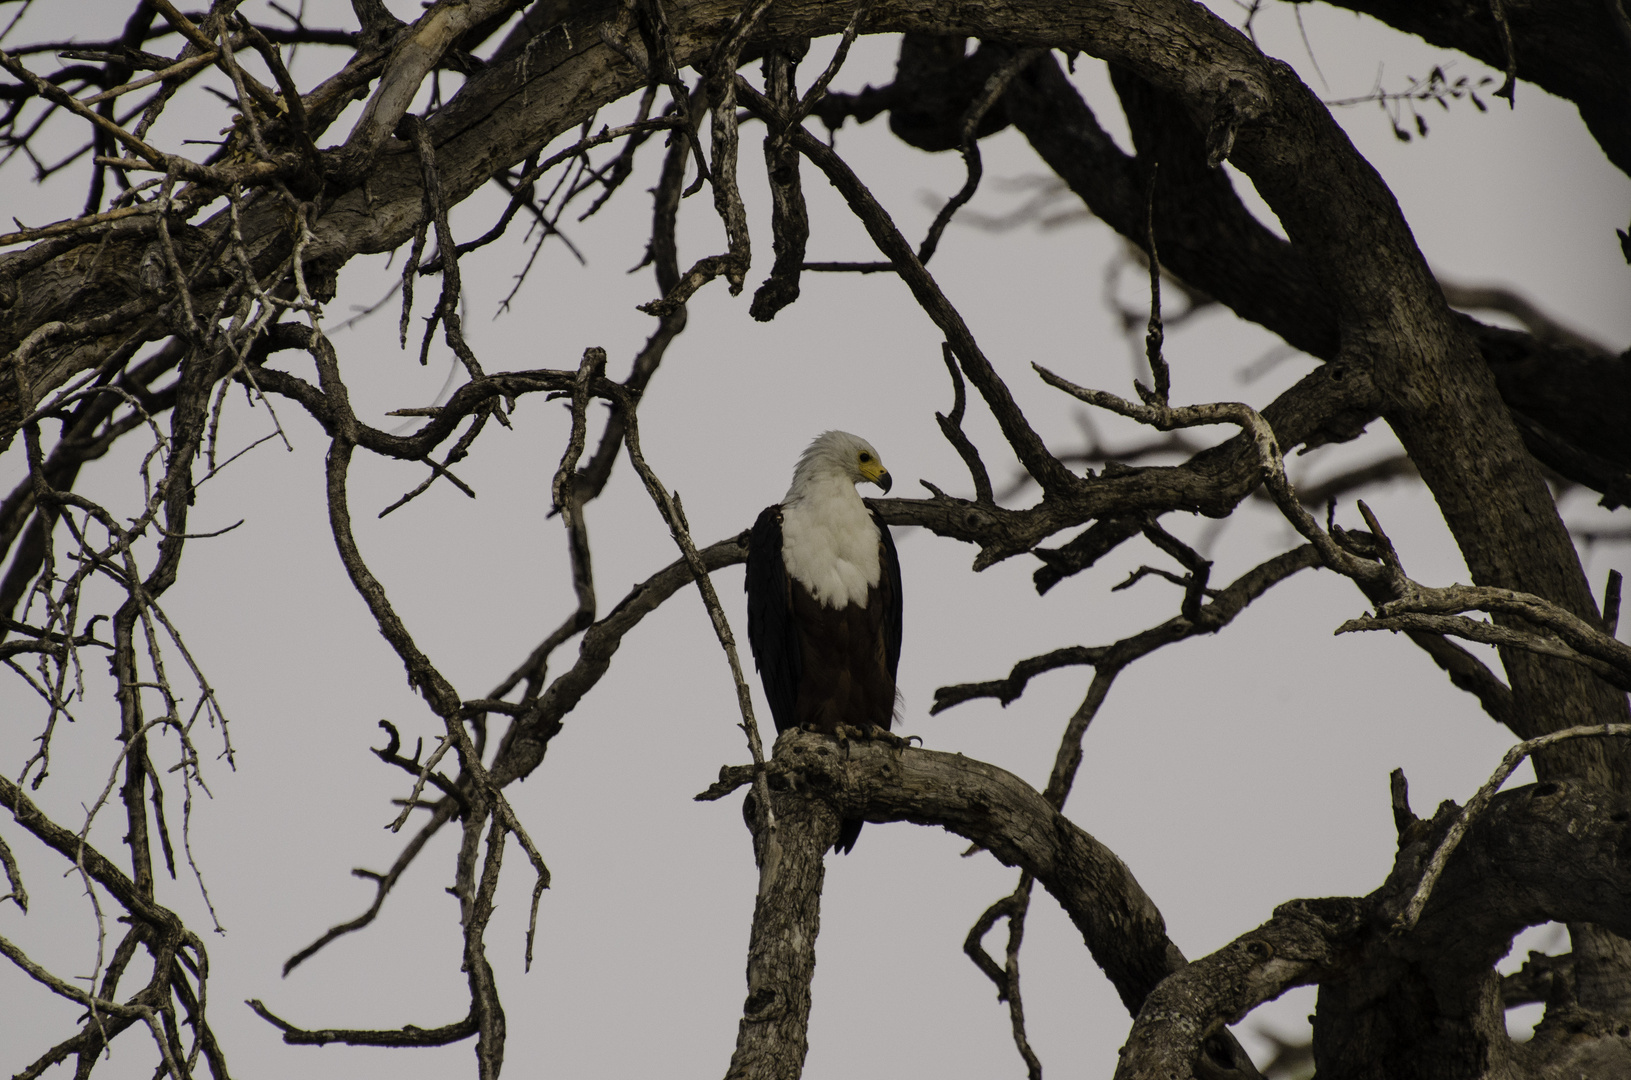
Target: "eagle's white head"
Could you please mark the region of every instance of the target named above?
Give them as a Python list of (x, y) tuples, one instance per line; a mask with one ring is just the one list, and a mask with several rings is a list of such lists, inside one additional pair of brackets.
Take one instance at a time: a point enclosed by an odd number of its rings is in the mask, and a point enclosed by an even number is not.
[(788, 494), (789, 499), (805, 494), (812, 488), (840, 480), (855, 484), (871, 482), (887, 493), (892, 485), (892, 480), (876, 450), (866, 440), (846, 432), (833, 430), (826, 432), (816, 438), (802, 454), (795, 468), (793, 482)]
[(865, 440), (843, 431), (829, 431), (816, 438), (798, 460), (792, 483), (782, 505), (782, 554), (786, 570), (822, 604), (841, 609), (850, 604), (865, 604), (869, 589), (880, 580), (880, 539), (878, 527), (854, 486), (862, 481), (874, 483), (887, 492), (893, 483), (876, 450)]

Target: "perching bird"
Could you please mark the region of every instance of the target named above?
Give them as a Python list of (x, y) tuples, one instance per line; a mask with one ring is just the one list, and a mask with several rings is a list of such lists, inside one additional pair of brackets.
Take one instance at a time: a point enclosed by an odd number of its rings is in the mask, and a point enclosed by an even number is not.
[[(894, 718), (902, 620), (901, 578), (897, 554), (887, 525), (863, 503), (855, 485), (866, 480), (889, 492), (892, 482), (876, 451), (865, 440), (838, 430), (820, 435), (801, 455), (785, 499), (760, 513), (751, 534), (746, 580), (749, 639), (778, 734), (796, 726), (832, 735), (869, 737), (887, 733)], [(834, 849), (847, 853), (855, 843), (863, 821), (844, 820)]]

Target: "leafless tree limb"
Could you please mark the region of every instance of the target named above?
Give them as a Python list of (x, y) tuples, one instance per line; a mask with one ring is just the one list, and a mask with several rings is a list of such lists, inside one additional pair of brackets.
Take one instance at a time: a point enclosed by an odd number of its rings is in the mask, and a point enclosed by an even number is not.
[(245, 1003), (258, 1015), (282, 1031), (285, 1042), (294, 1045), (325, 1045), (332, 1042), (350, 1045), (367, 1045), (397, 1047), (440, 1046), (464, 1040), (477, 1033), (477, 1022), (474, 1014), (452, 1024), (434, 1028), (421, 1028), (411, 1025), (389, 1030), (332, 1029), (311, 1030), (301, 1029), (276, 1016), (258, 1000), (252, 999)]
[(1583, 727), (1568, 729), (1520, 743), (1509, 749), (1496, 771), (1467, 803), (1445, 834), (1436, 849), (1407, 905), (1395, 923), (1397, 929), (1407, 931), (1415, 926), (1445, 866), (1467, 829), (1523, 760), (1538, 750), (1555, 743), (1582, 737), (1631, 737), (1631, 724), (1606, 724), (1599, 727)]

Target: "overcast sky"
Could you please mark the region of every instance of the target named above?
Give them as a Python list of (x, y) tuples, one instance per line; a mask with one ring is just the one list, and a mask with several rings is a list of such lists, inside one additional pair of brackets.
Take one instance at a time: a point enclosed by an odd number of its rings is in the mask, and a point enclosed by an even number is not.
[[(213, 799), (193, 804), (192, 843), (226, 934), (208, 934), (211, 1018), (238, 1075), (444, 1077), (471, 1072), (471, 1044), (426, 1051), (288, 1047), (240, 1003), (251, 996), (303, 1027), (438, 1026), (465, 1015), (455, 901), (448, 895), (455, 833), (438, 836), (369, 930), (344, 939), (280, 980), (281, 962), (373, 896), (350, 868), (386, 869), (404, 838), (384, 830), (411, 781), (373, 758), (380, 718), (429, 741), (439, 731), (345, 578), (326, 527), (322, 431), (288, 401), (277, 406), (294, 451), (263, 443), (201, 489), (190, 529), (241, 528), (189, 546), (181, 581), (163, 601), (225, 704), (237, 757), (205, 764)], [(1387, 772), (1404, 766), (1418, 813), (1472, 793), (1512, 741), (1403, 637), (1330, 634), (1366, 606), (1348, 581), (1307, 571), (1260, 600), (1220, 635), (1162, 650), (1123, 673), (1091, 729), (1067, 814), (1127, 861), (1191, 958), (1215, 950), (1294, 897), (1366, 893), (1382, 882), (1394, 853)], [(514, 846), (488, 943), (508, 1012), (507, 1076), (718, 1076), (734, 1045), (755, 876), (738, 798), (694, 804), (721, 764), (746, 761), (728, 671), (694, 590), (682, 591), (640, 625), (512, 800), (552, 869), (533, 972), (520, 970), (530, 876)], [(717, 281), (700, 292), (640, 411), (645, 453), (665, 484), (680, 491), (699, 544), (735, 534), (785, 491), (796, 454), (821, 430), (845, 428), (871, 440), (908, 498), (921, 477), (963, 495), (972, 485), (933, 421), (951, 402), (935, 329), (891, 276), (808, 275), (800, 302), (764, 326)], [(1455, 282), (1514, 286), (1561, 320), (1619, 349), (1631, 341), (1631, 276), (1612, 233), (1631, 212), (1631, 181), (1608, 165), (1569, 105), (1523, 83), (1515, 109), (1426, 106), (1430, 136), (1401, 144), (1376, 105), (1337, 110), (1338, 119), (1391, 185), (1433, 268)], [(1018, 876), (943, 831), (868, 826), (853, 854), (829, 860), (807, 1077), (1023, 1076), (993, 989), (960, 952), (968, 927)], [(460, 470), (477, 500), (442, 484), (382, 522), (374, 514), (422, 479), (420, 467), (357, 456), (349, 492), (361, 548), (421, 646), (467, 698), (485, 695), (573, 608), (560, 522), (547, 518), (549, 483), (568, 430), (563, 405), (522, 399), (512, 430), (488, 430)], [(1131, 569), (1164, 557), (1135, 542), (1038, 599), (1028, 557), (971, 574), (972, 549), (918, 530), (896, 530), (906, 590), (902, 731), (1042, 782), (1091, 672), (1077, 668), (1042, 677), (1010, 708), (977, 701), (930, 719), (934, 687), (1005, 674), (1015, 660), (1067, 644), (1103, 645), (1174, 615), (1179, 595), (1158, 579), (1112, 594)], [(1030, 375), (1035, 360), (1080, 383), (1128, 393), (1137, 355), (1105, 300), (1106, 271), (1121, 243), (1102, 223), (1082, 220), (1050, 229), (950, 229), (930, 267), (1039, 429), (1062, 451), (1077, 445), (1079, 407)], [(551, 239), (507, 314), (497, 310), (527, 255), (521, 242), (498, 243), (465, 263), (467, 334), (487, 370), (574, 367), (586, 345), (606, 346), (618, 377), (654, 324), (633, 308), (656, 295), (649, 271), (625, 274), (643, 255), (659, 148), (654, 140), (612, 205), (569, 233), (588, 265)], [(1037, 893), (1022, 962), (1030, 1037), (1050, 1077), (1108, 1077), (1130, 1020), (1056, 903)], [(1331, 100), (1396, 88), (1453, 58), (1452, 78), (1490, 72), (1340, 11), (1305, 4), (1306, 50), (1289, 4), (1259, 15), (1258, 40)], [(425, 369), (395, 346), (395, 306), (346, 330), (338, 324), (388, 291), (396, 266), (383, 256), (353, 260), (325, 317), (361, 416), (395, 428), (386, 410), (434, 403), (444, 391), (453, 361), (438, 342)], [(1216, 310), (1168, 333), (1175, 403), (1240, 398), (1260, 407), (1314, 365), (1300, 354), (1243, 381), (1277, 339)], [(2, 821), (34, 902), (28, 915), (0, 905), (0, 932), (59, 975), (88, 974), (95, 958), (91, 907), (57, 861)], [(588, 514), (601, 612), (676, 555), (666, 530), (625, 460)], [(892, 139), (882, 121), (839, 132), (837, 146), (914, 239), (963, 176), (956, 155), (925, 156)], [(52, 774), (36, 797), (60, 822), (77, 824), (116, 760), (112, 698), (98, 668), (76, 723), (57, 730)], [(1367, 494), (1415, 579), (1438, 586), (1468, 577), (1431, 501), (1418, 485), (1392, 484)], [(17, 1070), (73, 1030), (76, 1012), (6, 966), (0, 976), (0, 1066)], [(1251, 503), (1225, 525), (1169, 515), (1169, 529), (1208, 548), (1220, 584), (1296, 541), (1278, 515)], [(1044, 166), (1011, 130), (983, 142), (987, 182), (971, 209), (994, 216), (1023, 203)], [(812, 260), (877, 258), (835, 194), (808, 169)], [(129, 5), (37, 5), (8, 41), (112, 35)], [(0, 170), (6, 212), (36, 225), (77, 211), (83, 187), (39, 188), (19, 159)], [(39, 729), (37, 702), (14, 677), (0, 684), (0, 767), (15, 777)], [(135, 514), (137, 444), (84, 471), (83, 491)], [(1292, 461), (1293, 480), (1315, 479), (1397, 448), (1380, 422), (1359, 442)], [(741, 154), (759, 281), (770, 263), (768, 211), (755, 126)], [(1308, 990), (1261, 1009), (1238, 1029), (1253, 1048), (1257, 1026), (1296, 1036), (1313, 1002)], [(705, 193), (684, 206), (681, 263), (722, 248)], [(890, 80), (894, 42), (859, 42), (838, 88)], [(1082, 58), (1075, 77), (1107, 128), (1126, 140), (1102, 64)], [(237, 450), (272, 430), (265, 410), (236, 398), (225, 414), (223, 445)], [(98, 1076), (150, 1077), (157, 1053), (131, 1033)], [(974, 402), (968, 425), (1000, 484), (1017, 469)], [(210, 920), (186, 872), (159, 895), (203, 934)], [(461, 237), (486, 229), (503, 200), (484, 191), (453, 214)], [(1631, 548), (1603, 543), (1583, 553), (1594, 594)], [(739, 567), (715, 575), (740, 640), (746, 640)], [(162, 147), (215, 130), (220, 113), (199, 108), (201, 130), (160, 129)], [(1133, 445), (1140, 432), (1099, 415), (1092, 420), (1111, 446)], [(110, 853), (124, 830), (110, 807), (92, 837)], [(1570, 522), (1604, 521), (1590, 497), (1564, 500)], [(303, 86), (331, 59), (303, 49), (294, 69)], [(0, 463), (6, 490), (23, 475), (17, 446)], [(1121, 299), (1142, 306), (1142, 278), (1122, 281)], [(309, 374), (309, 361), (284, 353), (278, 364)]]

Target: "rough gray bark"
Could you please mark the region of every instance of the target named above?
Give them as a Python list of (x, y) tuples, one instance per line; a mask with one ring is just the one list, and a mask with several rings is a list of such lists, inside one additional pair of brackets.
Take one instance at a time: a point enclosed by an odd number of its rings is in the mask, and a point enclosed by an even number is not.
[[(747, 955), (747, 988), (736, 1046), (725, 1076), (731, 1080), (795, 1080), (800, 1075), (808, 1047), (807, 1035), (826, 854), (838, 837), (840, 819), (830, 802), (788, 784), (780, 773), (770, 787), (777, 825), (773, 839), (762, 827), (755, 831), (754, 848), (761, 875)], [(832, 755), (831, 745), (821, 745), (808, 752)], [(751, 824), (757, 817), (750, 809), (744, 813)]]
[[(781, 803), (808, 816), (810, 803), (826, 803), (830, 820), (855, 815), (872, 822), (909, 822), (944, 827), (1036, 877), (1078, 926), (1092, 955), (1138, 1018), (1116, 1075), (1121, 1080), (1188, 1077), (1209, 1039), (1256, 1005), (1298, 985), (1321, 984), (1316, 1046), (1321, 1074), (1363, 1080), (1500, 1076), (1550, 1078), (1587, 1065), (1605, 1077), (1630, 1060), (1621, 1039), (1607, 1038), (1589, 1050), (1572, 1037), (1590, 1028), (1612, 1035), (1616, 1022), (1586, 1007), (1575, 1007), (1575, 1030), (1560, 1021), (1523, 1047), (1507, 1039), (1499, 981), (1492, 969), (1519, 930), (1548, 921), (1591, 922), (1621, 936), (1631, 932), (1631, 866), (1622, 855), (1631, 838), (1631, 800), (1582, 784), (1545, 782), (1501, 793), (1474, 822), (1451, 856), (1418, 924), (1402, 933), (1394, 925), (1460, 808), (1446, 802), (1431, 821), (1408, 820), (1385, 884), (1367, 897), (1291, 901), (1276, 910), (1274, 919), (1206, 958), (1189, 963), (1166, 936), (1162, 915), (1122, 861), (1058, 812), (1042, 794), (1008, 772), (955, 754), (835, 740), (811, 733), (789, 732), (780, 739), (771, 767), (773, 788), (802, 793)], [(820, 881), (802, 854), (794, 861), (801, 899), (792, 917), (756, 911), (754, 945), (778, 935), (785, 951), (815, 925), (808, 891)], [(776, 963), (778, 1000), (813, 969), (789, 955)], [(704, 797), (716, 798), (750, 778), (751, 769), (728, 769)]]
[[(1167, 936), (1162, 915), (1126, 866), (1115, 854), (1063, 816), (1043, 794), (1005, 770), (964, 756), (874, 743), (838, 742), (826, 736), (794, 730), (780, 737), (771, 766), (772, 788), (804, 792), (802, 802), (825, 804), (836, 820), (858, 816), (872, 822), (907, 822), (938, 826), (970, 840), (1005, 863), (1030, 873), (1056, 898), (1082, 934), (1090, 952), (1133, 1015), (1162, 980), (1185, 966), (1183, 954)], [(1226, 1032), (1205, 1047), (1218, 1077), (1257, 1077), (1250, 1060)], [(764, 889), (755, 916), (754, 949), (763, 935), (778, 932), (800, 945), (815, 916), (813, 909), (798, 922), (762, 915)], [(725, 768), (720, 781), (698, 798), (718, 799), (750, 779), (751, 769)], [(807, 967), (789, 960), (778, 964), (777, 996), (792, 995), (785, 981), (813, 973), (813, 955)], [(793, 863), (802, 887), (810, 886), (802, 854)], [(784, 1057), (795, 1044), (785, 1034), (781, 1041)], [(742, 1057), (748, 1025), (745, 1020), (737, 1057)], [(796, 1045), (802, 1059), (802, 1033)]]

